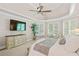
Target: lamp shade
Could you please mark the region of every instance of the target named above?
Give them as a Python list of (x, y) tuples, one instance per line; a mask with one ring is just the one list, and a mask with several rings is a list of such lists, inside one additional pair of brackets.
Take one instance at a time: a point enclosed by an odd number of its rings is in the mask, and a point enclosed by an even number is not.
[(79, 35), (79, 28), (77, 28), (73, 30), (73, 33), (77, 35)]
[(79, 32), (79, 28), (75, 29), (72, 31), (76, 32)]

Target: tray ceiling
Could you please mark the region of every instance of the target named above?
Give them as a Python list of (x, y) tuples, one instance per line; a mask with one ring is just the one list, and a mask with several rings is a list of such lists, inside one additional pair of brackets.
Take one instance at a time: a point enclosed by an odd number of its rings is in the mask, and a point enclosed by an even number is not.
[(49, 9), (53, 12), (45, 13), (43, 13), (43, 15), (39, 13), (39, 14), (36, 12), (28, 11), (31, 10), (36, 10), (39, 5), (38, 3), (2, 3), (1, 5), (0, 3), (0, 8), (5, 8), (5, 9), (13, 11), (26, 16), (32, 18), (34, 18), (38, 20), (39, 18), (39, 20), (52, 19), (58, 18), (63, 16), (67, 15), (70, 11), (71, 4), (67, 3), (42, 3), (43, 7), (44, 6), (43, 10)]

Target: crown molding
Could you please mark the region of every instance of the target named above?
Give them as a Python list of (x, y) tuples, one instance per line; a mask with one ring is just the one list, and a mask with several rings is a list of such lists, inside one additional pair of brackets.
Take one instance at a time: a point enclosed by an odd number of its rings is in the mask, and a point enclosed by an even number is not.
[(55, 21), (65, 19), (66, 19), (70, 17), (75, 17), (73, 16), (72, 15), (75, 9), (76, 4), (74, 3), (72, 3), (69, 10), (69, 14), (68, 12), (67, 14), (62, 16), (63, 17), (60, 17), (53, 19), (42, 20), (38, 20), (34, 18), (32, 18), (28, 16), (21, 14), (17, 12), (15, 12), (11, 10), (4, 8), (0, 7), (0, 11), (6, 13), (17, 16), (22, 17), (22, 18), (27, 19), (33, 21), (42, 21), (42, 22)]
[(32, 20), (34, 19), (27, 16), (14, 11), (4, 8), (0, 7), (0, 11), (5, 13), (17, 16), (23, 18), (31, 20)]

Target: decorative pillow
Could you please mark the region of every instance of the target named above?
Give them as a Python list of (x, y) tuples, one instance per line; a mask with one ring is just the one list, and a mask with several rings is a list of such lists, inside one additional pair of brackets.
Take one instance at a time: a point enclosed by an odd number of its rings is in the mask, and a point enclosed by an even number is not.
[(63, 38), (61, 39), (60, 39), (59, 43), (60, 45), (64, 45), (66, 42), (67, 41)]
[(79, 57), (79, 47), (75, 52)]
[(47, 37), (52, 38), (58, 39), (59, 35), (57, 34), (52, 34), (54, 35), (50, 35)]
[(59, 36), (60, 41), (59, 42), (60, 45), (64, 45), (66, 43), (66, 39), (64, 37), (62, 33), (60, 33)]

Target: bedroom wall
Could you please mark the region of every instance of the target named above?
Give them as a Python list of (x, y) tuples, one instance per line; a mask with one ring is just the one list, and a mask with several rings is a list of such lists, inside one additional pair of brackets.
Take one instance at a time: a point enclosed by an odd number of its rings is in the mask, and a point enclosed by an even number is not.
[(12, 35), (19, 34), (21, 33), (26, 34), (26, 31), (21, 31), (23, 32), (19, 31), (10, 31), (10, 19), (13, 19), (26, 22), (25, 20), (27, 20), (13, 15), (12, 15), (0, 12), (0, 36)]
[[(28, 19), (24, 18), (14, 15), (6, 13), (0, 11), (0, 48), (1, 46), (4, 42), (4, 38), (1, 38), (8, 35), (11, 35), (22, 34), (26, 34), (26, 40), (28, 40), (32, 39), (32, 34), (30, 33), (32, 33), (30, 28), (30, 24), (28, 20), (27, 22)], [(26, 31), (10, 31), (10, 19), (13, 19), (21, 21), (26, 22)]]
[[(4, 40), (3, 41), (2, 37), (9, 35), (23, 34), (26, 34), (26, 39), (27, 41), (32, 40), (33, 36), (31, 28), (31, 24), (34, 22), (35, 23), (39, 23), (39, 24), (43, 23), (44, 25), (44, 22), (36, 20), (35, 21), (25, 18), (23, 18), (19, 16), (14, 15), (0, 11), (0, 47), (2, 42), (3, 44)], [(26, 22), (26, 31), (10, 31), (10, 19), (13, 19), (21, 21)], [(42, 32), (45, 33), (45, 31)]]

